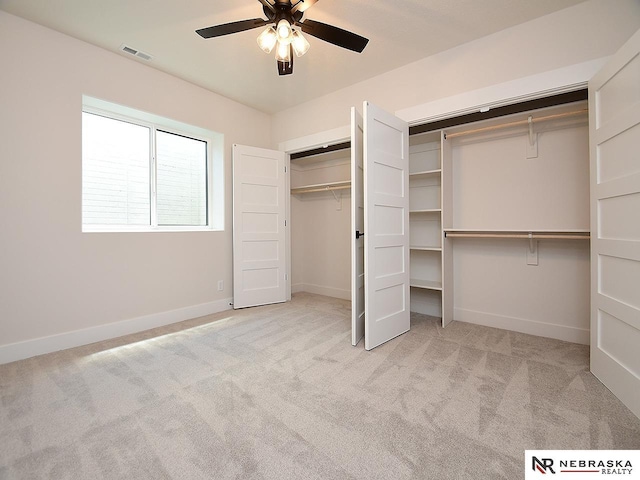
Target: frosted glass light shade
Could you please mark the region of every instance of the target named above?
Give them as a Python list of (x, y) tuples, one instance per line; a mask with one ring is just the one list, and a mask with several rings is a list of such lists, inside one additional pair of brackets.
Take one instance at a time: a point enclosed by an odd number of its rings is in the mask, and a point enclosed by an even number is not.
[(257, 38), (257, 42), (260, 48), (267, 53), (271, 52), (276, 44), (277, 40), (277, 36), (276, 29), (272, 26), (270, 26), (261, 33)]
[(276, 54), (275, 56), (276, 60), (283, 62), (289, 62), (291, 59), (291, 49), (289, 44), (285, 44), (278, 42), (276, 49)]
[(293, 39), (292, 34), (292, 30), (291, 26), (287, 20), (283, 19), (278, 22), (276, 29), (277, 37), (279, 42), (285, 44), (289, 44)]
[(303, 36), (299, 31), (295, 30), (293, 33), (293, 38), (292, 45), (294, 50), (297, 57), (301, 57), (307, 52), (310, 47), (309, 43)]

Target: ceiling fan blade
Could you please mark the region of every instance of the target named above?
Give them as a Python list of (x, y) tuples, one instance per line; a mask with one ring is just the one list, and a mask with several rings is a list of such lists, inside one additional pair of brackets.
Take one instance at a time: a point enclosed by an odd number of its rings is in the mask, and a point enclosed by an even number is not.
[(360, 53), (364, 50), (369, 40), (361, 36), (334, 26), (307, 19), (299, 24), (303, 32), (338, 46)]
[(261, 18), (252, 19), (239, 21), (203, 28), (195, 31), (197, 34), (206, 39), (235, 33), (256, 28), (271, 23), (269, 20), (265, 20)]
[(268, 0), (258, 0), (262, 5), (268, 9), (273, 13), (276, 13), (276, 10), (273, 3)]
[(298, 12), (303, 12), (312, 6), (320, 0), (299, 0), (298, 2), (294, 4), (291, 10), (291, 14)]

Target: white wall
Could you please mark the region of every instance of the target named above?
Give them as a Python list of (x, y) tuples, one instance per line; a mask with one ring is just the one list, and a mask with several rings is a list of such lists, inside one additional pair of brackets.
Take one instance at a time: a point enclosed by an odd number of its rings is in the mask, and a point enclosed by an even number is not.
[(538, 266), (527, 265), (527, 253), (529, 246), (527, 240), (512, 240), (456, 239), (454, 247), (454, 319), (462, 321), (584, 344), (589, 344), (590, 314), (590, 283), (589, 242), (584, 240), (538, 240)]
[(508, 29), (424, 59), (276, 114), (274, 118), (274, 142), (282, 142), (349, 124), (349, 107), (356, 106), (360, 109), (365, 99), (391, 112), (462, 93), (611, 55), (640, 27), (640, 2), (636, 0), (592, 0)]
[(351, 273), (350, 228), (350, 206), (351, 198), (349, 190), (336, 193), (343, 198), (338, 203), (330, 192), (320, 193), (310, 193), (303, 196), (292, 197), (292, 207), (291, 220), (293, 240), (292, 245), (292, 292), (304, 291), (346, 299), (351, 299), (351, 290), (350, 277)]
[[(227, 307), (232, 294), (231, 171), (231, 144), (238, 143), (269, 147), (271, 143), (271, 117), (134, 61), (74, 39), (0, 11), (0, 210), (2, 247), (0, 251), (0, 361), (63, 347), (159, 323), (169, 323)], [(224, 232), (162, 233), (81, 233), (81, 111), (83, 94), (117, 103), (225, 134), (226, 219)], [(217, 280), (224, 280), (225, 291), (217, 292)], [(62, 334), (48, 342), (31, 340)], [(112, 323), (134, 319), (125, 325)], [(76, 334), (64, 335), (82, 329), (90, 329)]]

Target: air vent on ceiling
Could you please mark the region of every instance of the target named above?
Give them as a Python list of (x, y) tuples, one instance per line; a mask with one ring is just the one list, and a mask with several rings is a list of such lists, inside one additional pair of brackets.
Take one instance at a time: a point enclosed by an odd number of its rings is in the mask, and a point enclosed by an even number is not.
[(148, 61), (152, 60), (153, 58), (151, 55), (130, 47), (124, 44), (120, 45), (120, 50), (124, 52), (142, 59)]

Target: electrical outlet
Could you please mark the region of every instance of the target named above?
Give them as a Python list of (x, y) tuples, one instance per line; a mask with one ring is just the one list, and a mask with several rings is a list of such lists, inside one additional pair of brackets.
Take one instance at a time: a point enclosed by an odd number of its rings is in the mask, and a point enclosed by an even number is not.
[(224, 282), (223, 280), (219, 280), (218, 283), (218, 291), (223, 291), (224, 289)]

